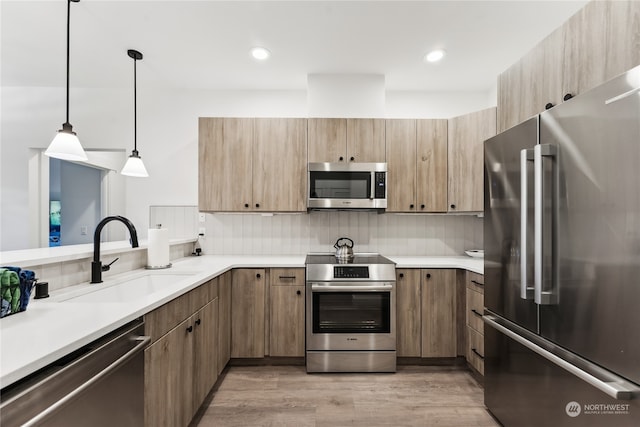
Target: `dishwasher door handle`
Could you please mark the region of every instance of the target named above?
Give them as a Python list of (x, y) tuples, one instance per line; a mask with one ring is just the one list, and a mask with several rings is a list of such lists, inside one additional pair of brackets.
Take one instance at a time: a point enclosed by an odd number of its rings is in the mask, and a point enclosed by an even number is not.
[(33, 426), (43, 421), (76, 397), (103, 378), (125, 364), (128, 360), (148, 346), (151, 340), (151, 336), (139, 336), (132, 339), (139, 342), (134, 347), (125, 353), (98, 373), (72, 391), (54, 403), (22, 425), (23, 427)]

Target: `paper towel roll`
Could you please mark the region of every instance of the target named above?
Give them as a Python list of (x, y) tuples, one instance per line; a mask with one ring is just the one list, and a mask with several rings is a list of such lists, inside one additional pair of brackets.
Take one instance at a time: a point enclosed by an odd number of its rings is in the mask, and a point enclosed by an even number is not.
[(168, 233), (168, 229), (155, 228), (155, 229), (148, 229), (147, 268), (165, 268), (170, 266), (170, 254)]

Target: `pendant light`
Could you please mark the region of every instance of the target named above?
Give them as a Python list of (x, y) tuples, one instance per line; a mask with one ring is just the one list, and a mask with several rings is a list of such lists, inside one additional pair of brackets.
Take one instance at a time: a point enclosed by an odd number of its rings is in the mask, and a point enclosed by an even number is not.
[(128, 56), (134, 60), (134, 149), (125, 164), (121, 172), (122, 175), (137, 177), (148, 177), (147, 171), (137, 150), (137, 87), (136, 64), (137, 60), (141, 60), (144, 56), (138, 51), (131, 49), (127, 51)]
[(72, 126), (69, 122), (69, 75), (70, 53), (70, 8), (71, 2), (78, 2), (81, 0), (68, 0), (67, 21), (67, 46), (66, 65), (67, 69), (66, 80), (66, 122), (62, 124), (62, 129), (58, 131), (56, 135), (44, 154), (50, 157), (66, 160), (75, 161), (86, 161), (88, 158), (81, 145), (79, 140), (73, 131)]

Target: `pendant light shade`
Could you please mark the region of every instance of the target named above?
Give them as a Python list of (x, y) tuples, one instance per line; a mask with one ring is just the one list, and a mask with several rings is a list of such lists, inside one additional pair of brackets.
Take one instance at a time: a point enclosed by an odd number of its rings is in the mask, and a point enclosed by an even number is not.
[(131, 49), (127, 51), (128, 56), (134, 60), (134, 148), (131, 155), (130, 155), (121, 171), (121, 174), (134, 177), (147, 177), (149, 176), (137, 149), (137, 85), (136, 64), (137, 60), (141, 60), (144, 56), (138, 51)]
[(69, 86), (70, 42), (70, 8), (71, 2), (78, 2), (81, 0), (68, 0), (67, 17), (67, 47), (66, 64), (67, 68), (66, 81), (66, 122), (62, 124), (62, 129), (58, 131), (56, 135), (44, 154), (50, 157), (66, 160), (75, 161), (85, 161), (88, 159), (75, 132), (73, 132), (72, 126), (69, 122)]

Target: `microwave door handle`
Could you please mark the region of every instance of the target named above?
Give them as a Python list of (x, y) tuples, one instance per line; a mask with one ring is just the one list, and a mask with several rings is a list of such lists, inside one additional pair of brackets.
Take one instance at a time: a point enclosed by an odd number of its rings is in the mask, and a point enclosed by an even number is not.
[(520, 153), (520, 166), (521, 194), (520, 207), (521, 211), (520, 234), (520, 274), (521, 278), (520, 283), (520, 298), (526, 300), (534, 298), (534, 287), (528, 286), (527, 278), (528, 266), (527, 262), (528, 258), (528, 237), (527, 239), (528, 230), (528, 162), (533, 162), (534, 158), (534, 149), (523, 149)]
[(370, 177), (370, 189), (369, 198), (370, 200), (374, 200), (376, 187), (375, 188), (376, 183), (375, 176), (375, 172), (371, 172)]

